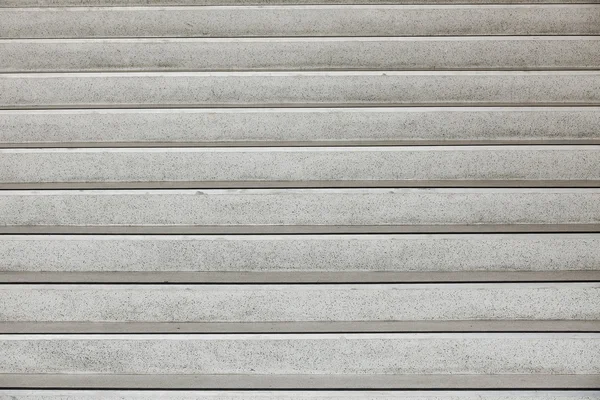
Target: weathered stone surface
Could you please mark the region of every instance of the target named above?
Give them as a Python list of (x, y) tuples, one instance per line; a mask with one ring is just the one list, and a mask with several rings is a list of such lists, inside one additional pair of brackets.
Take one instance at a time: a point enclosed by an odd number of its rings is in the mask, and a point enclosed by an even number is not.
[(328, 391), (324, 392), (314, 391), (275, 391), (271, 392), (265, 391), (160, 391), (91, 391), (47, 390), (0, 390), (0, 400), (148, 400), (262, 400), (324, 400), (329, 399), (372, 400), (454, 400), (465, 399), (488, 400), (596, 400), (600, 395), (599, 391), (486, 391), (412, 391), (408, 392), (396, 391)]
[(145, 190), (63, 191), (3, 191), (0, 195), (0, 231), (4, 233), (289, 233), (384, 232), (455, 232), (598, 231), (600, 219), (600, 189), (339, 189), (249, 190)]
[(531, 37), (458, 37), (448, 38), (422, 37), (414, 38), (400, 37), (354, 38), (292, 38), (172, 39), (132, 39), (0, 40), (0, 50), (4, 56), (0, 60), (0, 72), (109, 71), (162, 71), (326, 70), (477, 70), (486, 69), (495, 70), (592, 69), (600, 67), (600, 40), (597, 36)]
[[(222, 6), (227, 5), (231, 6), (248, 5), (316, 5), (320, 4), (329, 5), (353, 4), (364, 5), (368, 4), (379, 5), (404, 5), (427, 4), (452, 5), (451, 0), (334, 0), (216, 0), (0, 0), (0, 7), (58, 7), (81, 6), (147, 6), (151, 5), (160, 6)], [(461, 4), (539, 4), (580, 4), (597, 4), (600, 0), (461, 0)]]
[(497, 272), (506, 277), (512, 272), (564, 273), (571, 271), (595, 271), (600, 264), (600, 234), (553, 234), (373, 235), (265, 235), (251, 236), (241, 235), (215, 236), (211, 235), (193, 236), (124, 236), (0, 235), (0, 272), (29, 272), (36, 276), (45, 271), (63, 274), (78, 272), (103, 272), (109, 275), (131, 272), (151, 273), (170, 272), (222, 272), (242, 275), (250, 272), (281, 273), (284, 281), (287, 273), (317, 273), (326, 277), (328, 273), (337, 272), (350, 276), (362, 272), (379, 272), (436, 273), (464, 272), (468, 278), (479, 272)]
[(59, 147), (116, 146), (206, 146), (327, 145), (452, 144), (527, 144), (536, 143), (565, 144), (599, 143), (600, 107), (430, 107), (378, 108), (299, 108), (223, 109), (171, 109), (45, 110), (0, 110), (0, 146)]
[(339, 329), (349, 332), (393, 329), (398, 331), (473, 330), (575, 330), (583, 324), (589, 329), (600, 328), (600, 283), (492, 283), (488, 284), (355, 285), (73, 285), (0, 285), (0, 332), (155, 332), (235, 332), (262, 331), (325, 332)]
[(4, 361), (0, 366), (1, 374), (104, 374), (110, 376), (127, 374), (160, 375), (191, 374), (195, 375), (238, 374), (257, 376), (268, 374), (275, 382), (280, 375), (355, 375), (368, 377), (375, 375), (443, 375), (462, 374), (483, 376), (509, 374), (530, 376), (571, 374), (600, 375), (600, 365), (596, 362), (600, 356), (600, 334), (590, 333), (525, 333), (441, 334), (395, 334), (205, 335), (0, 335), (0, 356)]
[(321, 106), (396, 105), (571, 105), (600, 105), (600, 71), (553, 71), (531, 72), (503, 71), (498, 72), (480, 71), (390, 71), (384, 72), (351, 71), (347, 72), (230, 72), (94, 73), (0, 74), (0, 108), (23, 108), (168, 107), (183, 106), (188, 107), (249, 106), (253, 107), (317, 105)]
[(497, 146), (449, 147), (433, 146), (429, 147), (405, 147), (265, 148), (143, 149), (0, 149), (0, 188), (132, 188), (136, 187), (151, 188), (288, 187), (381, 187), (423, 186), (427, 187), (452, 186), (550, 186), (600, 186), (600, 146)]
[(600, 33), (600, 6), (596, 4), (518, 5), (461, 5), (457, 6), (381, 5), (313, 5), (252, 7), (197, 7), (67, 8), (10, 8), (0, 9), (0, 38), (172, 37), (314, 36), (420, 36), (443, 35), (457, 36), (468, 35), (596, 35)]

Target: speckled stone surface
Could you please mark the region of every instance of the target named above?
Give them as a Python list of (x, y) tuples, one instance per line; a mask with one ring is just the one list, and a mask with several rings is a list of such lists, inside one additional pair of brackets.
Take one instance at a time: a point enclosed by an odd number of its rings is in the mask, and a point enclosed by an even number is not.
[(493, 6), (477, 5), (443, 6), (395, 5), (317, 5), (246, 7), (197, 7), (111, 8), (76, 8), (0, 9), (0, 38), (123, 37), (200, 37), (281, 36), (393, 36), (466, 35), (553, 35), (582, 34), (591, 35), (600, 33), (600, 6), (596, 4), (541, 5), (501, 5)]
[(107, 71), (140, 71), (293, 70), (373, 70), (498, 69), (532, 70), (539, 69), (592, 69), (600, 67), (600, 39), (596, 37), (565, 37), (481, 37), (435, 38), (429, 37), (407, 38), (295, 38), (175, 39), (136, 39), (0, 40), (0, 46), (3, 56), (0, 60), (0, 72)]
[[(351, 0), (290, 0), (90, 0), (0, 0), (0, 147), (31, 147), (0, 151), (0, 271), (0, 400), (190, 399), (410, 399), (429, 400), (592, 399), (599, 392), (338, 392), (342, 389), (511, 389), (598, 389), (600, 380), (600, 187), (600, 1), (565, 0), (565, 4), (496, 3), (438, 4), (448, 0), (414, 0), (430, 5)], [(228, 389), (333, 389), (328, 392), (224, 392)], [(149, 389), (145, 392), (64, 392), (70, 389)], [(181, 389), (218, 389), (222, 392), (185, 392)], [(52, 389), (18, 393), (14, 388)]]
[(7, 400), (152, 400), (245, 400), (249, 399), (264, 400), (316, 400), (339, 399), (366, 400), (458, 400), (462, 399), (487, 400), (597, 400), (600, 392), (596, 391), (437, 391), (433, 392), (423, 391), (412, 391), (408, 392), (398, 391), (329, 391), (325, 392), (313, 391), (236, 391), (113, 391), (107, 390), (103, 391), (35, 390), (0, 390), (0, 400)]
[(294, 106), (317, 105), (325, 106), (346, 105), (530, 105), (600, 105), (600, 71), (505, 72), (452, 71), (444, 72), (422, 71), (397, 71), (379, 72), (352, 71), (348, 72), (276, 72), (116, 73), (107, 75), (102, 73), (76, 74), (0, 74), (0, 107), (11, 108), (127, 107), (194, 106)]
[(487, 334), (464, 333), (460, 334), (414, 334), (224, 335), (0, 335), (0, 373), (23, 374), (160, 374), (236, 374), (259, 375), (265, 374), (352, 375), (438, 374), (445, 375), (460, 374), (479, 375), (512, 374), (536, 375), (545, 374), (600, 374), (600, 333), (505, 334)]
[(599, 143), (600, 107), (541, 107), (411, 108), (367, 108), (207, 109), (105, 110), (8, 110), (0, 111), (0, 146), (78, 146), (203, 145), (267, 145), (271, 144), (292, 145), (396, 144), (511, 143)]
[[(291, 0), (170, 0), (0, 0), (0, 7), (57, 7), (80, 6), (144, 6), (148, 5), (171, 6), (202, 6), (206, 5), (213, 6), (231, 5), (235, 6), (242, 5), (325, 5), (356, 4), (361, 5), (367, 4), (380, 5), (408, 5), (423, 4), (446, 5), (455, 5), (452, 0)], [(461, 0), (461, 4), (544, 4), (576, 4), (580, 3), (589, 4), (598, 4), (600, 0)]]
[(600, 73), (592, 71), (546, 72), (334, 72), (294, 73), (290, 72), (218, 73), (192, 73), (72, 74), (8, 74), (0, 76), (0, 107), (98, 107), (182, 105), (212, 106), (223, 105), (233, 106), (238, 105), (304, 105), (309, 104), (330, 105), (343, 104), (347, 105), (366, 104), (376, 105), (411, 104), (557, 104), (600, 104)]
[(121, 232), (184, 233), (238, 232), (261, 233), (309, 232), (396, 231), (466, 231), (597, 230), (600, 219), (600, 189), (339, 189), (249, 190), (171, 190), (149, 191), (138, 190), (70, 191), (3, 191), (0, 195), (0, 230), (5, 233), (30, 233), (99, 232), (117, 233)]
[(487, 284), (335, 285), (90, 285), (0, 285), (0, 321), (5, 323), (14, 322), (194, 322), (198, 323), (241, 322), (304, 322), (429, 321), (526, 320), (600, 320), (600, 283), (507, 283), (501, 284)]
[(434, 146), (430, 147), (375, 147), (299, 148), (279, 147), (262, 148), (146, 149), (0, 149), (0, 188), (79, 188), (144, 187), (148, 188), (175, 187), (265, 187), (400, 186), (600, 186), (600, 146), (497, 146), (451, 147)]
[(24, 236), (6, 235), (0, 236), (0, 271), (26, 272), (47, 271), (61, 272), (94, 271), (102, 272), (213, 271), (245, 272), (308, 271), (322, 272), (335, 271), (350, 273), (360, 271), (420, 271), (424, 272), (445, 271), (542, 271), (597, 270), (600, 263), (600, 234), (479, 234), (475, 235), (359, 235), (195, 236)]

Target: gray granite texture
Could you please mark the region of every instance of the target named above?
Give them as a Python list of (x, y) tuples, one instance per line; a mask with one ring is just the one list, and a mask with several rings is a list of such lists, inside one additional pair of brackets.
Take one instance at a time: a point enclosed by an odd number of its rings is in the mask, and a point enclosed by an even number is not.
[(362, 271), (381, 272), (459, 272), (496, 271), (502, 273), (536, 271), (546, 273), (577, 270), (586, 271), (598, 270), (600, 263), (600, 234), (572, 234), (559, 234), (393, 235), (334, 235), (182, 236), (64, 236), (60, 235), (44, 236), (0, 235), (0, 272), (105, 272), (113, 275), (119, 272), (229, 272), (233, 273), (256, 272), (339, 272), (349, 274)]
[[(447, 5), (453, 5), (453, 0), (0, 0), (0, 7), (59, 7), (82, 6), (116, 6), (120, 7), (131, 6), (225, 6), (254, 5), (333, 5), (352, 4), (363, 5), (369, 4), (378, 5), (414, 5), (418, 4)], [(524, 4), (528, 5), (541, 3), (542, 4), (599, 4), (600, 0), (462, 0), (460, 4)]]
[(291, 148), (287, 147), (251, 148), (110, 149), (0, 149), (0, 188), (141, 188), (300, 187), (469, 186), (551, 186), (600, 186), (600, 146), (495, 146), (451, 147), (434, 146), (430, 147), (383, 147)]
[[(438, 4), (446, 0), (383, 1), (325, 0), (173, 0), (0, 0), (0, 337), (0, 399), (140, 399), (357, 399), (590, 400), (600, 393), (564, 391), (600, 388), (600, 40), (600, 2), (553, 4), (521, 4), (522, 0), (492, 3)], [(557, 392), (338, 392), (350, 389), (513, 389), (562, 389)], [(331, 392), (264, 392), (271, 389), (324, 390)], [(112, 389), (108, 392), (67, 392), (71, 389)], [(263, 392), (229, 392), (225, 389), (259, 389)], [(219, 389), (212, 392), (185, 392), (181, 389)], [(26, 392), (12, 389), (52, 389)]]
[(139, 322), (153, 323), (186, 322), (200, 323), (339, 322), (448, 321), (573, 320), (600, 321), (600, 283), (491, 283), (487, 284), (421, 284), (399, 285), (395, 284), (353, 285), (173, 285), (0, 285), (0, 323), (23, 322), (79, 322), (83, 323), (106, 322), (134, 323)]
[(473, 35), (596, 35), (600, 33), (600, 4), (480, 5), (437, 6), (433, 5), (373, 5), (326, 5), (214, 7), (141, 7), (89, 8), (84, 7), (66, 8), (0, 8), (0, 38), (63, 38), (112, 37), (205, 37), (284, 36), (427, 36), (446, 35), (450, 36)]
[(412, 391), (408, 392), (398, 391), (273, 391), (138, 391), (95, 391), (91, 390), (83, 391), (55, 390), (0, 390), (0, 400), (322, 400), (333, 399), (356, 400), (459, 400), (463, 399), (476, 400), (597, 400), (600, 395), (599, 391), (434, 391)]
[(0, 374), (106, 374), (110, 375), (139, 374), (173, 375), (184, 374), (311, 375), (449, 375), (456, 374), (479, 375), (511, 374), (534, 375), (599, 375), (600, 334), (594, 333), (479, 333), (442, 334), (386, 334), (192, 335), (0, 335)]
[(66, 39), (62, 40), (16, 39), (0, 40), (0, 46), (3, 56), (0, 60), (0, 72), (109, 71), (171, 71), (318, 70), (487, 70), (594, 69), (600, 67), (600, 40), (597, 36), (581, 37), (516, 37), (431, 37), (325, 38), (249, 38), (215, 39), (182, 38), (178, 39)]
[(528, 144), (532, 143), (561, 144), (599, 144), (600, 107), (433, 107), (379, 108), (292, 108), (228, 109), (163, 109), (47, 110), (0, 110), (0, 146), (61, 147), (117, 146), (209, 146), (326, 145), (453, 144)]
[(95, 73), (0, 74), (0, 108), (96, 108), (183, 106), (188, 107), (248, 106), (253, 107), (364, 105), (378, 106), (411, 105), (559, 105), (600, 105), (600, 71), (553, 71), (531, 72), (505, 71), (389, 71), (385, 72), (357, 71), (339, 72), (227, 72)]
[(294, 189), (249, 189), (245, 190), (182, 190), (26, 191), (3, 191), (0, 195), (0, 230), (5, 233), (291, 233), (380, 232), (471, 232), (597, 230), (600, 223), (600, 189)]

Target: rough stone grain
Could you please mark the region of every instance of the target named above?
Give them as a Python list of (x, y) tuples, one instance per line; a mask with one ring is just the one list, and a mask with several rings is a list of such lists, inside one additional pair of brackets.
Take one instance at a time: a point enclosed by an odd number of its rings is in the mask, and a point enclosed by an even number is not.
[(600, 395), (599, 391), (437, 391), (433, 392), (423, 391), (412, 391), (408, 392), (396, 391), (325, 391), (250, 391), (115, 391), (106, 390), (102, 391), (37, 390), (0, 390), (0, 400), (167, 400), (325, 400), (330, 399), (373, 400), (458, 400), (462, 399), (485, 400), (596, 400)]
[(599, 144), (600, 107), (496, 107), (378, 108), (300, 108), (222, 109), (52, 110), (34, 111), (8, 110), (0, 111), (0, 146), (59, 147), (117, 146), (218, 146), (316, 145), (463, 144), (517, 144), (530, 143), (573, 144), (592, 143)]
[(379, 72), (352, 71), (348, 72), (210, 72), (137, 73), (9, 74), (0, 75), (0, 108), (83, 108), (106, 107), (110, 108), (182, 106), (189, 107), (239, 107), (297, 106), (424, 105), (600, 105), (600, 71), (517, 72), (461, 71), (436, 72), (432, 71), (395, 71)]
[(433, 374), (448, 375), (457, 374), (480, 375), (512, 374), (533, 375), (573, 374), (592, 375), (600, 374), (600, 333), (554, 333), (546, 334), (502, 333), (464, 334), (376, 334), (204, 335), (0, 335), (0, 374), (106, 374), (110, 375), (141, 374), (173, 375), (178, 374), (222, 374), (271, 375), (270, 379), (277, 379), (277, 375), (409, 375)]
[(141, 188), (296, 187), (382, 187), (423, 186), (427, 187), (452, 186), (528, 186), (600, 186), (600, 146), (497, 146), (449, 147), (435, 146), (431, 147), (401, 147), (273, 148), (147, 149), (0, 149), (0, 188)]
[(17, 322), (132, 323), (293, 323), (300, 325), (304, 322), (356, 322), (455, 321), (572, 320), (600, 321), (600, 283), (504, 283), (500, 284), (438, 284), (310, 285), (0, 285), (0, 322), (5, 323)]
[(419, 235), (328, 235), (192, 236), (64, 236), (60, 235), (42, 236), (0, 235), (0, 270), (4, 272), (105, 272), (111, 274), (119, 272), (295, 272), (429, 272), (459, 272), (494, 271), (507, 273), (522, 271), (557, 272), (574, 270), (589, 271), (598, 270), (600, 263), (600, 234), (533, 234)]
[(175, 190), (31, 191), (3, 191), (0, 195), (0, 230), (4, 233), (290, 233), (410, 232), (429, 231), (433, 232), (572, 231), (597, 231), (600, 221), (600, 189), (338, 189), (248, 190)]
[(111, 71), (203, 71), (286, 70), (525, 70), (596, 69), (600, 67), (600, 40), (596, 36), (568, 37), (472, 37), (436, 38), (430, 37), (408, 38), (294, 38), (176, 39), (79, 39), (57, 40), (0, 40), (0, 72)]
[(210, 37), (277, 36), (371, 36), (494, 35), (596, 35), (600, 33), (600, 4), (480, 5), (373, 5), (326, 5), (211, 7), (116, 7), (89, 8), (83, 7), (59, 8), (0, 8), (0, 38), (75, 38), (98, 37)]

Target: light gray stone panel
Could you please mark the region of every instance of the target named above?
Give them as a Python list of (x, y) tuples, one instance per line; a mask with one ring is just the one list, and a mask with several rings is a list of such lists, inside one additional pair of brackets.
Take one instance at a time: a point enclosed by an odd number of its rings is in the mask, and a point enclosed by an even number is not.
[(395, 71), (379, 72), (352, 71), (346, 72), (192, 72), (155, 73), (9, 74), (0, 75), (0, 108), (47, 108), (142, 107), (181, 106), (189, 107), (282, 106), (435, 105), (600, 105), (600, 71), (515, 72), (459, 71), (436, 72), (432, 71)]
[(449, 147), (435, 146), (431, 147), (415, 147), (261, 148), (109, 149), (0, 149), (0, 188), (139, 188), (300, 187), (317, 187), (486, 186), (526, 186), (600, 186), (600, 146), (500, 146)]
[[(60, 7), (83, 6), (116, 6), (120, 7), (133, 6), (227, 6), (252, 5), (340, 5), (344, 4), (357, 5), (404, 5), (426, 4), (441, 5), (452, 5), (452, 0), (292, 0), (175, 0), (0, 0), (0, 7)], [(598, 4), (600, 0), (462, 0), (460, 4), (575, 4)]]
[(592, 35), (600, 33), (600, 6), (596, 4), (541, 4), (537, 5), (362, 5), (326, 5), (214, 7), (175, 7), (87, 8), (83, 7), (65, 8), (0, 8), (0, 38), (61, 38), (110, 37), (216, 37), (271, 36), (405, 36), (458, 35)]
[(591, 143), (600, 144), (600, 107), (494, 107), (378, 108), (189, 109), (117, 110), (0, 110), (0, 146), (9, 147), (166, 146), (211, 146), (324, 145), (455, 144), (520, 144), (527, 143), (576, 144)]
[(84, 272), (105, 273), (109, 276), (116, 273), (207, 272), (239, 274), (250, 273), (282, 273), (282, 279), (295, 273), (314, 273), (324, 275), (337, 272), (350, 276), (354, 273), (371, 272), (384, 276), (384, 272), (397, 273), (442, 273), (463, 272), (467, 277), (482, 272), (499, 272), (505, 277), (514, 272), (564, 273), (571, 271), (600, 271), (600, 234), (531, 234), (419, 235), (337, 235), (183, 236), (66, 236), (60, 235), (44, 236), (6, 235), (0, 236), (0, 272), (29, 272), (37, 276), (44, 272), (54, 272), (62, 276), (69, 273)]
[(111, 71), (193, 71), (294, 70), (495, 70), (594, 69), (600, 67), (600, 40), (597, 36), (525, 37), (464, 37), (442, 38), (426, 37), (408, 38), (292, 38), (174, 39), (79, 39), (57, 40), (0, 40), (0, 72)]
[(200, 332), (269, 332), (370, 331), (394, 329), (402, 331), (439, 330), (569, 330), (600, 328), (600, 283), (503, 283), (499, 284), (447, 284), (301, 285), (0, 285), (0, 332), (169, 332), (195, 331)]
[(268, 376), (276, 386), (277, 376), (286, 375), (344, 376), (355, 376), (440, 375), (465, 375), (482, 376), (511, 374), (516, 376), (600, 375), (600, 334), (594, 333), (471, 333), (441, 334), (372, 334), (202, 335), (0, 335), (0, 355), (3, 360), (0, 369), (1, 374), (75, 374), (79, 375), (96, 374), (111, 376), (138, 374), (143, 375), (231, 375)]
[(245, 391), (113, 391), (107, 390), (103, 391), (35, 390), (0, 390), (0, 400), (7, 400), (172, 400), (325, 400), (329, 399), (368, 400), (457, 400), (462, 399), (485, 400), (596, 400), (600, 395), (599, 391), (434, 391), (331, 391)]
[(248, 189), (244, 190), (168, 190), (38, 191), (3, 191), (0, 196), (0, 231), (4, 233), (294, 233), (377, 232), (457, 232), (598, 231), (600, 219), (600, 189), (306, 189), (286, 190)]

